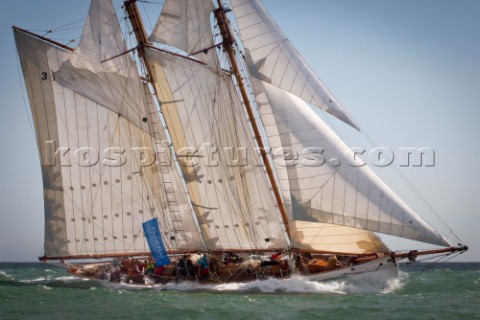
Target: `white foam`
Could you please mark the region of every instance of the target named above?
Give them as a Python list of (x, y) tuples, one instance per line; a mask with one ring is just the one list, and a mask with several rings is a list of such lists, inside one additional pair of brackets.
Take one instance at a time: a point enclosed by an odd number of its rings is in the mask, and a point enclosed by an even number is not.
[(399, 278), (395, 278), (388, 281), (385, 287), (385, 288), (382, 292), (382, 293), (387, 294), (396, 291), (400, 289), (404, 286), (405, 282), (402, 282)]
[(19, 282), (26, 283), (40, 283), (60, 281), (66, 283), (76, 282), (81, 281), (90, 281), (87, 279), (81, 278), (73, 276), (62, 276), (56, 277), (52, 276), (48, 276), (46, 277), (38, 277), (34, 279), (29, 279), (19, 280)]
[(13, 276), (9, 274), (4, 271), (1, 271), (0, 269), (0, 276), (2, 276), (10, 280), (15, 280)]
[(192, 291), (202, 290), (224, 292), (243, 292), (256, 291), (268, 293), (282, 292), (289, 293), (331, 293), (336, 294), (359, 293), (380, 293), (385, 294), (396, 290), (402, 287), (402, 283), (397, 279), (390, 280), (387, 284), (383, 283), (363, 281), (357, 281), (353, 282), (348, 280), (324, 281), (320, 282), (307, 280), (303, 277), (299, 276), (294, 276), (289, 279), (275, 279), (259, 280), (243, 283), (201, 284), (190, 282), (171, 283), (160, 285), (154, 285), (152, 289), (159, 290)]
[(341, 281), (318, 282), (314, 281), (309, 281), (302, 277), (298, 276), (295, 276), (289, 279), (271, 279), (260, 281), (259, 280), (247, 283), (235, 283), (223, 284), (215, 286), (214, 290), (221, 291), (254, 291), (258, 290), (262, 292), (270, 293), (277, 292), (283, 292), (296, 293), (300, 292), (305, 293), (334, 293), (341, 294), (345, 293), (345, 283)]
[(155, 286), (151, 285), (133, 284), (123, 283), (116, 283), (104, 281), (101, 281), (101, 284), (111, 289), (117, 290), (121, 294), (127, 291), (135, 291), (150, 290)]
[(39, 277), (34, 279), (27, 279), (18, 281), (24, 283), (29, 283), (44, 282), (48, 279), (44, 277)]

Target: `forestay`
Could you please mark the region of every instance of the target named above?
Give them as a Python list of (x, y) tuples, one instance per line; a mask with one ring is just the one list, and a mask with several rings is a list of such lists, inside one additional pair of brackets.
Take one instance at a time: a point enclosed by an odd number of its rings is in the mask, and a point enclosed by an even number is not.
[(322, 109), (355, 128), (359, 129), (354, 121), (333, 95), (329, 91), (287, 38), (258, 0), (231, 0), (234, 12), (239, 28), (246, 54), (246, 61), (249, 67), (250, 75), (291, 93)]

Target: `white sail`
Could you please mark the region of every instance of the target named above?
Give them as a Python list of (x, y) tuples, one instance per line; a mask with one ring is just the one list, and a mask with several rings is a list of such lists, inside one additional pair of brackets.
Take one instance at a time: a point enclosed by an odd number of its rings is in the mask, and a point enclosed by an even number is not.
[(153, 165), (156, 155), (164, 151), (157, 148), (165, 137), (164, 131), (153, 130), (154, 123), (159, 123), (159, 117), (137, 76), (137, 86), (142, 89), (134, 100), (142, 101), (144, 105), (136, 105), (130, 110), (145, 110), (133, 118), (148, 120), (138, 122), (122, 116), (120, 112), (99, 104), (95, 101), (58, 83), (53, 76), (53, 72), (64, 66), (70, 55), (66, 51), (16, 31), (15, 36), (29, 96), (37, 134), (37, 142), (40, 149), (44, 189), (46, 223), (45, 228), (45, 256), (72, 256), (114, 254), (134, 254), (148, 251), (141, 224), (153, 216), (157, 216), (167, 249), (201, 249), (203, 245), (194, 223), (190, 208), (182, 191), (178, 175), (173, 167), (162, 167), (158, 162)]
[[(425, 222), (366, 166), (357, 166), (354, 160), (354, 154), (342, 140), (327, 126), (303, 100), (263, 81), (259, 88), (258, 83), (254, 86), (259, 104), (261, 116), (264, 123), (270, 145), (274, 153), (279, 150), (280, 159), (275, 160), (280, 186), (293, 220), (318, 222), (352, 227), (440, 245), (449, 246), (448, 242)], [(262, 86), (267, 99), (262, 94)]]
[(75, 50), (62, 65), (60, 69), (55, 73), (55, 78), (61, 85), (85, 96), (94, 101), (127, 118), (131, 122), (140, 126), (142, 118), (146, 115), (143, 87), (138, 78), (138, 72), (135, 64), (129, 54), (124, 54), (128, 49), (123, 37), (123, 34), (111, 1), (93, 0), (91, 4), (79, 46)]
[[(211, 21), (211, 15), (214, 8), (212, 0), (166, 0), (160, 16), (152, 33), (149, 38), (152, 41), (169, 45), (180, 49), (189, 54), (196, 53), (194, 57), (212, 66), (216, 66), (218, 61), (215, 51), (212, 47), (214, 45), (213, 40)], [(204, 53), (205, 48), (209, 50)]]
[(359, 129), (354, 121), (333, 95), (329, 91), (312, 69), (308, 65), (258, 0), (231, 0), (232, 6), (239, 28), (246, 54), (247, 64), (249, 68), (250, 75), (287, 91), (322, 109), (355, 128)]
[(211, 69), (197, 63), (172, 56), (152, 49), (147, 49), (147, 59), (151, 65), (156, 82), (158, 97), (181, 164), (184, 169), (185, 180), (201, 227), (203, 237), (209, 249), (249, 249), (282, 248), (287, 246), (268, 185), (260, 163), (259, 155), (254, 149), (254, 144), (243, 109), (232, 83), (230, 76), (216, 73)]
[[(26, 87), (30, 100), (30, 104), (36, 132), (37, 144), (39, 150), (44, 189), (45, 233), (45, 241), (44, 250), (47, 255), (69, 255), (66, 231), (66, 223), (64, 211), (64, 202), (61, 171), (61, 166), (46, 165), (52, 162), (49, 158), (49, 151), (44, 142), (58, 141), (58, 129), (57, 120), (55, 116), (56, 112), (53, 89), (48, 64), (47, 52), (49, 48), (45, 43), (33, 39), (15, 30), (14, 34), (18, 52), (25, 80)], [(66, 53), (59, 52), (59, 59), (66, 58)]]

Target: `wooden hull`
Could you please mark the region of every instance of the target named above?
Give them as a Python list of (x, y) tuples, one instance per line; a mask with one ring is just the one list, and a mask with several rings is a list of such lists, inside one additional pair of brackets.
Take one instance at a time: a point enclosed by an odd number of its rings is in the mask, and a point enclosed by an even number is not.
[(396, 278), (398, 275), (398, 270), (396, 262), (389, 256), (386, 256), (359, 264), (328, 271), (316, 273), (306, 274), (305, 276), (308, 280), (315, 281), (319, 281), (330, 280), (338, 278), (346, 278), (354, 280), (363, 280), (374, 281), (380, 283), (386, 283), (390, 280)]
[[(169, 274), (160, 276), (136, 274), (134, 275), (121, 274), (113, 275), (110, 273), (87, 272), (83, 269), (73, 267), (68, 269), (71, 274), (89, 279), (116, 284), (129, 284), (139, 286), (152, 286), (158, 284), (163, 284), (185, 282), (189, 282), (203, 284), (214, 284), (237, 283), (271, 279), (289, 279), (293, 276), (299, 276), (303, 277), (308, 281), (326, 281), (338, 279), (346, 279), (356, 281), (365, 281), (381, 285), (387, 284), (389, 280), (395, 279), (398, 275), (398, 271), (396, 263), (389, 255), (355, 264), (321, 272), (312, 273), (307, 271), (291, 270), (287, 264), (278, 266), (270, 266), (262, 267), (256, 270), (250, 270), (240, 269), (234, 265), (223, 268), (214, 273), (210, 273), (208, 277), (203, 277), (196, 275), (190, 276), (183, 276), (176, 274)], [(91, 267), (96, 265), (88, 265)]]

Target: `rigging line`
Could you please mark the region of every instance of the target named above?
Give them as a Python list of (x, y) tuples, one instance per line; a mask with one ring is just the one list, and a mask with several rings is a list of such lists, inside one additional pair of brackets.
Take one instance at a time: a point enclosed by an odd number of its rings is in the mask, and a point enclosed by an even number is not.
[[(197, 232), (198, 230), (198, 223), (196, 219), (197, 218), (193, 218), (197, 227)], [(173, 213), (171, 213), (171, 214), (172, 217), (169, 218), (173, 220), (174, 216), (173, 218)], [(192, 209), (189, 205), (189, 209), (192, 210)], [(158, 124), (161, 125), (161, 123)], [(179, 168), (175, 169), (178, 170), (178, 169)], [(184, 190), (186, 189), (181, 189)]]
[[(233, 197), (229, 203), (236, 203), (238, 208), (237, 217), (243, 221), (248, 221), (253, 227), (255, 224), (255, 220), (249, 209), (252, 205), (247, 188), (245, 170), (241, 164), (238, 166), (234, 166), (238, 169), (233, 169), (240, 177), (239, 183), (228, 182), (232, 194), (235, 194), (239, 196), (244, 195), (245, 206), (243, 206), (242, 201), (237, 201), (236, 197)], [(230, 134), (230, 136), (226, 138), (237, 146), (240, 146), (240, 142), (238, 126), (235, 115), (235, 107), (226, 109), (226, 111), (230, 110), (231, 113), (225, 112), (221, 113), (220, 118), (216, 121), (223, 120), (224, 124), (233, 119)], [(222, 105), (237, 105), (237, 103), (228, 93), (228, 87), (226, 87), (225, 93), (222, 89), (221, 93), (224, 100), (229, 102)], [(258, 237), (256, 234), (256, 228), (248, 229), (253, 234), (249, 236), (249, 240), (255, 242), (258, 247), (262, 246), (259, 243)], [(219, 76), (217, 76), (216, 86), (218, 87), (222, 82)], [(235, 155), (238, 150), (233, 150), (233, 155)], [(231, 206), (231, 210), (235, 211), (235, 207)]]
[[(106, 247), (105, 240), (106, 236), (105, 235), (105, 220), (103, 212), (104, 206), (103, 195), (102, 178), (103, 174), (104, 173), (100, 172), (99, 173), (100, 178), (98, 182), (98, 187), (99, 191), (94, 192), (94, 197), (90, 196), (91, 198), (92, 203), (95, 203), (97, 197), (100, 192), (100, 207), (101, 213), (100, 211), (101, 219), (101, 225), (100, 229), (102, 234), (102, 240), (104, 249)], [(100, 128), (99, 113), (99, 109), (97, 104), (95, 104), (95, 108), (96, 120), (97, 128)], [(97, 130), (97, 140), (99, 147), (100, 145), (100, 140), (101, 142), (100, 135), (100, 130)], [(102, 139), (105, 134), (105, 133), (106, 132), (102, 133)]]
[[(76, 252), (81, 252), (81, 246), (79, 250), (79, 238), (77, 234), (82, 230), (77, 227), (77, 221), (75, 211), (76, 213), (75, 207), (79, 207), (78, 208), (82, 217), (85, 215), (83, 210), (83, 206), (79, 206), (75, 201), (75, 197), (73, 195), (73, 189), (74, 191), (73, 182), (73, 178), (71, 178), (75, 175), (73, 172), (72, 167), (68, 167), (69, 174), (70, 180), (71, 200), (73, 221), (75, 240), (75, 246)], [(75, 106), (74, 114), (73, 118), (75, 119), (75, 124), (77, 133), (77, 137), (79, 136), (78, 127), (78, 123), (77, 116), (78, 112), (76, 99), (76, 95), (74, 93), (73, 98), (73, 105)], [(65, 115), (67, 111), (67, 108), (65, 108)], [(76, 144), (79, 145), (79, 140)], [(79, 171), (80, 175), (81, 177), (81, 173)], [(69, 146), (68, 139), (67, 141)], [(73, 131), (72, 134), (73, 136)]]
[[(207, 121), (212, 125), (212, 129), (216, 120), (217, 108), (213, 108), (213, 115), (210, 111), (210, 108), (207, 108)], [(191, 79), (193, 80), (189, 87), (193, 90), (193, 86), (198, 89), (203, 87), (204, 83), (200, 79), (194, 75)], [(215, 183), (213, 184), (214, 190), (214, 196), (217, 201), (225, 196), (224, 190), (220, 190)], [(195, 98), (195, 102), (199, 100), (202, 105), (204, 104), (208, 105), (211, 101), (209, 101), (206, 95), (202, 101), (202, 95), (200, 94)], [(228, 182), (230, 176), (225, 170), (221, 166), (219, 172)], [(204, 137), (210, 136), (218, 146), (218, 138), (210, 132), (206, 131), (209, 133), (203, 133)], [(208, 81), (205, 85), (210, 89), (206, 92), (212, 92), (211, 86), (214, 86), (216, 90), (217, 83), (213, 84), (212, 82)], [(215, 220), (219, 217), (223, 226), (227, 225), (226, 224), (224, 217), (221, 213), (217, 214)], [(215, 176), (213, 168), (207, 168), (208, 171), (211, 177)], [(237, 233), (238, 232), (234, 232), (238, 244), (242, 243)], [(217, 236), (219, 236), (218, 231), (215, 230)], [(211, 203), (210, 199), (207, 199), (208, 203)], [(207, 124), (207, 131), (209, 128), (209, 124)], [(202, 126), (202, 133), (204, 130), (204, 126)], [(197, 103), (195, 105), (197, 110), (198, 108)], [(231, 247), (229, 238), (228, 240), (229, 245)], [(192, 67), (198, 68), (194, 64)], [(202, 90), (198, 90), (197, 92), (202, 92)], [(218, 160), (222, 161), (223, 157)], [(201, 71), (204, 72), (204, 69)], [(195, 140), (195, 137), (192, 138)], [(216, 100), (214, 103), (216, 104)], [(200, 112), (198, 115), (200, 116)]]
[[(71, 25), (81, 22), (85, 21), (88, 18), (84, 18), (79, 20), (78, 20), (64, 25), (47, 30), (46, 29), (46, 34), (45, 32), (44, 36), (50, 33), (57, 32), (58, 30)], [(79, 27), (75, 27), (75, 28), (79, 28)], [(82, 26), (84, 25), (80, 26), (81, 27), (84, 27)], [(67, 30), (69, 29), (64, 29)], [(42, 31), (44, 31), (43, 29)]]
[[(90, 211), (90, 215), (93, 221), (93, 219), (94, 204), (91, 200), (91, 187), (92, 189), (91, 183), (93, 174), (92, 171), (94, 171), (90, 165), (88, 168), (88, 187), (90, 190), (90, 195), (88, 192), (86, 196), (87, 200), (86, 201)], [(87, 106), (87, 101), (85, 98), (84, 103), (85, 117), (85, 121), (87, 124), (86, 128), (87, 133), (87, 137), (90, 137), (89, 132), (91, 132), (91, 127), (90, 121), (88, 121), (91, 116), (91, 113), (89, 117), (89, 109)], [(92, 236), (96, 239), (95, 225), (93, 225)], [(94, 251), (97, 252), (97, 245), (96, 241), (93, 241), (93, 243)], [(84, 222), (84, 234), (86, 234), (86, 225)], [(90, 142), (88, 138), (87, 139), (87, 143), (89, 148), (90, 148)], [(82, 203), (83, 201), (83, 192), (81, 192), (82, 196)], [(96, 110), (90, 110), (93, 111), (96, 113)]]
[(137, 47), (139, 46), (136, 46), (122, 53), (116, 55), (107, 59), (101, 61), (101, 63), (102, 63), (112, 60), (129, 53), (139, 48)]
[[(144, 146), (148, 144), (148, 147), (152, 148), (153, 142), (153, 137), (149, 136), (149, 134), (138, 128), (133, 124), (128, 121), (123, 121), (121, 126), (123, 126), (125, 132), (129, 132), (130, 138), (127, 143), (130, 147), (135, 146), (132, 142), (136, 142), (140, 145)], [(154, 204), (154, 196), (148, 188), (150, 183), (144, 178), (145, 174), (143, 172), (142, 167), (140, 163), (136, 163), (140, 169), (139, 175), (139, 179), (135, 179), (136, 184), (133, 183), (134, 179), (132, 178), (132, 185), (136, 185), (136, 189), (141, 195), (143, 187), (147, 188), (147, 202), (142, 197), (142, 205), (148, 205), (151, 209)], [(132, 141), (134, 136), (132, 133), (132, 128), (134, 131), (139, 130), (135, 134), (135, 141)], [(130, 176), (133, 177), (137, 173), (130, 172)], [(120, 137), (119, 141), (122, 139)], [(132, 155), (129, 156), (132, 157)]]
[(150, 4), (163, 5), (161, 6), (165, 5), (165, 1), (164, 1), (161, 3), (152, 1), (142, 0), (137, 0), (137, 2), (145, 3)]
[[(182, 169), (175, 154), (175, 149), (173, 146), (172, 137), (168, 129), (164, 115), (159, 104), (158, 96), (155, 95), (154, 104), (156, 112), (158, 112), (161, 122), (159, 125), (163, 131), (166, 135), (166, 138), (169, 144), (169, 149), (172, 155), (172, 159), (175, 164), (175, 168), (173, 174), (176, 178), (175, 173), (179, 175), (181, 186), (182, 184), (182, 189), (185, 194), (186, 198), (183, 199), (187, 201), (188, 208), (191, 213), (191, 216), (194, 221), (198, 235), (201, 241), (203, 247), (206, 248), (205, 242), (200, 227), (197, 216), (195, 212), (187, 184), (186, 184)], [(142, 68), (146, 68), (145, 63), (141, 63)], [(149, 89), (155, 91), (155, 88), (153, 88), (153, 84), (150, 84), (149, 88), (151, 87), (154, 89)]]
[[(232, 197), (233, 194), (240, 194), (236, 184), (227, 179), (226, 182), (229, 186), (228, 190), (232, 191), (226, 194), (215, 185), (215, 189), (220, 193), (230, 199), (228, 203), (237, 203), (238, 210), (235, 210), (235, 206), (230, 206), (230, 210), (234, 211), (236, 216), (242, 221), (246, 221), (250, 222), (253, 227), (254, 223), (250, 216), (245, 216), (244, 212), (249, 211), (245, 209), (242, 209), (243, 205), (236, 197)], [(218, 105), (229, 105), (225, 102), (228, 98), (222, 90), (221, 95), (217, 90), (221, 89), (220, 83), (222, 83), (221, 78), (217, 75), (215, 78), (215, 91), (219, 96), (217, 99), (222, 102)], [(230, 118), (225, 112), (221, 112), (217, 115), (222, 118), (214, 117), (212, 121), (212, 128), (218, 125), (220, 119), (230, 120)], [(215, 135), (214, 138), (218, 145), (219, 141), (221, 145), (225, 145), (222, 138), (229, 140), (235, 137), (225, 136), (227, 137), (219, 136)], [(229, 172), (231, 171), (224, 169), (226, 167), (221, 167), (222, 174), (228, 178), (230, 176)], [(240, 241), (238, 235), (236, 235), (238, 243), (243, 243), (243, 241)], [(252, 239), (251, 237), (247, 237), (252, 241), (255, 242), (256, 239)], [(223, 156), (219, 160), (223, 162)], [(242, 180), (242, 186), (245, 182)], [(228, 146), (230, 144), (226, 141)]]
[[(421, 201), (438, 220), (455, 238), (458, 242), (463, 242), (454, 232), (438, 213), (425, 198), (405, 176), (396, 166), (390, 166), (394, 168), (393, 169), (417, 197)], [(378, 146), (368, 133), (364, 129), (359, 126), (360, 129), (367, 139), (374, 147), (378, 147)], [(390, 159), (386, 155), (388, 162)]]
[[(214, 43), (213, 38), (212, 30), (211, 25), (211, 20), (209, 28), (205, 28), (203, 31), (199, 30), (197, 30), (202, 32), (199, 34), (199, 38), (196, 44), (195, 43), (192, 49), (198, 48), (204, 38), (211, 38), (212, 42), (211, 40), (211, 43)], [(194, 53), (190, 53), (190, 55), (194, 55), (198, 53), (206, 50), (207, 51), (219, 45), (221, 45), (221, 43), (218, 44), (213, 44), (213, 45), (209, 47), (202, 50), (198, 50), (198, 51)], [(211, 33), (211, 37), (210, 36)]]
[[(241, 130), (237, 129), (237, 131), (239, 131), (243, 133), (246, 137), (250, 137), (252, 135), (251, 128), (247, 128), (246, 125), (248, 126), (246, 121), (242, 121), (240, 120)], [(241, 112), (241, 108), (238, 104), (239, 102), (235, 100), (236, 101), (234, 105), (238, 105), (237, 106), (233, 111), (236, 116), (235, 118), (240, 119), (243, 119), (245, 116), (245, 112)], [(254, 175), (254, 177), (255, 183), (258, 190), (262, 190), (262, 187), (260, 186), (260, 182), (257, 180), (258, 176), (264, 177), (263, 181), (265, 182), (265, 176), (263, 175)], [(252, 145), (252, 143), (254, 143), (253, 139), (249, 138), (246, 139), (246, 140), (251, 149), (255, 149)], [(272, 233), (268, 224), (267, 222), (267, 230), (268, 228), (267, 234), (271, 236), (273, 234)], [(266, 211), (264, 208), (264, 217), (266, 221), (270, 221), (269, 220), (267, 216)], [(265, 206), (264, 202), (263, 204), (263, 199), (261, 199), (262, 201), (262, 207), (265, 208)], [(246, 189), (243, 192), (248, 193)]]
[[(241, 108), (238, 104), (239, 103), (236, 99), (232, 100), (232, 96), (228, 95), (228, 90), (226, 93), (222, 91), (222, 96), (230, 102), (228, 104), (235, 106), (232, 111), (233, 121), (234, 119), (233, 131), (232, 133), (237, 145), (240, 145), (240, 135), (245, 136), (247, 143), (251, 142), (250, 141), (248, 132), (251, 132), (245, 128), (244, 124), (241, 120), (243, 118), (241, 114), (238, 118), (238, 109)], [(242, 206), (241, 202), (237, 203), (240, 209), (238, 213), (243, 221), (248, 221), (251, 225), (255, 225), (255, 220), (254, 216), (248, 213), (248, 208), (252, 208), (253, 204), (250, 198), (250, 192), (248, 192), (245, 169), (244, 170), (243, 166), (239, 168), (239, 174), (244, 177), (241, 181), (241, 188), (239, 189), (237, 185), (231, 184), (231, 189), (238, 193), (241, 189), (244, 195), (248, 197), (245, 199), (247, 208), (242, 210), (241, 208)], [(255, 229), (253, 229), (253, 240), (259, 248), (261, 245), (261, 241), (259, 236)], [(231, 116), (227, 114), (224, 115), (228, 121)], [(237, 119), (240, 119), (240, 128), (238, 126)], [(255, 180), (257, 188), (260, 188), (257, 181)], [(231, 199), (235, 202), (237, 199)], [(265, 217), (267, 222), (269, 220)], [(249, 144), (250, 148), (252, 146)], [(233, 100), (233, 104), (231, 103)]]
[[(391, 166), (394, 171), (413, 193), (427, 208), (435, 217), (438, 221), (444, 228), (450, 232), (450, 235), (454, 237), (457, 242), (463, 242), (453, 231), (437, 212), (430, 204), (415, 187), (402, 173), (396, 166)], [(373, 147), (378, 147), (378, 145), (368, 133), (358, 124), (357, 125), (364, 136)], [(335, 129), (335, 126), (329, 117), (323, 117), (332, 129)], [(388, 156), (384, 154), (384, 156), (387, 161), (392, 161)], [(340, 137), (339, 130), (334, 130), (339, 137)], [(341, 138), (343, 141), (345, 139)]]
[(22, 93), (22, 97), (24, 106), (25, 113), (26, 113), (29, 125), (34, 141), (36, 141), (36, 138), (34, 129), (32, 123), (33, 122), (30, 116), (26, 101), (25, 94), (23, 87), (23, 84), (21, 80), (22, 78), (21, 68), (20, 67), (19, 56), (14, 47), (14, 54), (16, 58), (18, 74), (19, 75), (18, 79), (19, 79), (20, 88)]
[(178, 167), (177, 168), (178, 170)]
[[(252, 144), (256, 142), (251, 138), (252, 134), (253, 134), (252, 130), (248, 125), (247, 121), (241, 121), (241, 131), (246, 137), (250, 137), (246, 139), (251, 149), (254, 150), (254, 146)], [(266, 183), (266, 177), (262, 174), (254, 174), (254, 179), (256, 186), (259, 190), (263, 189), (261, 182), (258, 179), (259, 176), (263, 178), (262, 181), (266, 184), (265, 187), (269, 188), (268, 183)], [(268, 236), (272, 237), (272, 232), (270, 228), (269, 222), (271, 222), (267, 214), (268, 210), (263, 209), (263, 216), (267, 222), (264, 230)], [(233, 108), (238, 119), (243, 119), (246, 117), (246, 113), (241, 111), (241, 107)], [(266, 209), (266, 204), (264, 203), (262, 197), (262, 207)], [(259, 165), (260, 165), (259, 169), (264, 168), (262, 163), (260, 161)], [(236, 105), (238, 106), (239, 101)], [(254, 158), (257, 159), (259, 158)], [(258, 239), (258, 234), (257, 237)]]
[(426, 264), (423, 269), (420, 269), (420, 270), (405, 278), (400, 280), (401, 282), (405, 282), (412, 279), (416, 278), (422, 274), (429, 271), (429, 270), (434, 269), (433, 268), (435, 264), (443, 262), (444, 263), (464, 253), (465, 252), (460, 252), (456, 253), (452, 252), (451, 253), (447, 253), (439, 256), (434, 256), (427, 259), (421, 260), (424, 261), (436, 259), (438, 260)]
[[(248, 75), (246, 66), (242, 58), (243, 58), (241, 54), (241, 53), (237, 43), (237, 48), (239, 49), (235, 53), (237, 58), (240, 62), (242, 73), (243, 71), (242, 78), (246, 81), (246, 85), (251, 89), (251, 85), (248, 78)], [(261, 119), (257, 104), (256, 103), (255, 95), (250, 91), (248, 93), (249, 95), (255, 103), (255, 117), (259, 123), (263, 124), (263, 121)], [(264, 140), (265, 140), (266, 134), (266, 133), (263, 127), (261, 133), (261, 137), (258, 138)], [(263, 163), (263, 159), (260, 159), (263, 169), (264, 171), (265, 169), (265, 164)], [(251, 126), (250, 125), (248, 132), (250, 132), (250, 134), (253, 134), (253, 131)], [(271, 154), (269, 154), (269, 158), (273, 163), (272, 159)], [(267, 180), (265, 175), (261, 175), (264, 177), (264, 180)], [(271, 189), (271, 183), (270, 185), (268, 181), (267, 183), (270, 187)], [(237, 90), (237, 94), (238, 92), (238, 85), (236, 86)], [(269, 147), (269, 144), (265, 144), (265, 145)], [(278, 178), (275, 174), (277, 180), (279, 179)], [(246, 116), (246, 112), (244, 111), (244, 112)], [(246, 127), (245, 130), (247, 130)]]
[(149, 30), (153, 30), (153, 25), (150, 18), (147, 9), (146, 11), (145, 3), (147, 2), (142, 1), (138, 1), (142, 3), (142, 6), (147, 17), (148, 23), (148, 27), (151, 29)]
[(73, 30), (83, 28), (83, 24), (82, 26), (72, 27), (59, 30), (58, 30), (54, 32), (48, 32), (48, 31), (44, 34), (42, 35), (45, 36), (51, 33), (58, 33), (70, 30)]

